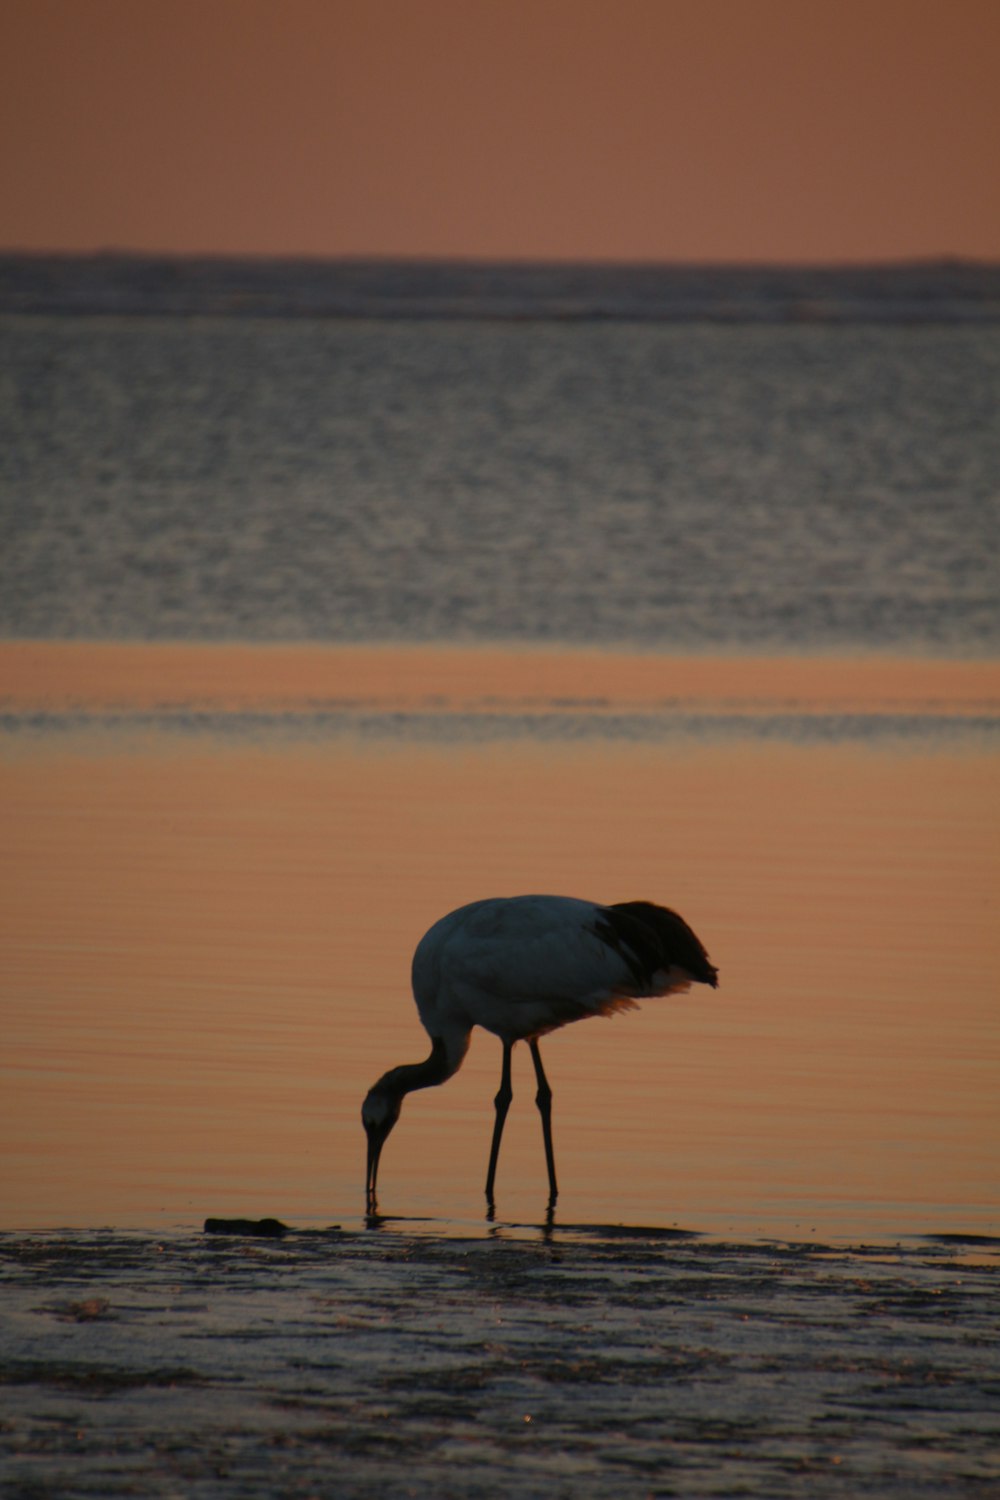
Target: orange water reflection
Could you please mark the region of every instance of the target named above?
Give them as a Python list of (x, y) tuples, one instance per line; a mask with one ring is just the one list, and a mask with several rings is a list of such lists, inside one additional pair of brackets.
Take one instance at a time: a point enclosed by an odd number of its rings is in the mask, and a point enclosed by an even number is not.
[(0, 702), (15, 708), (85, 707), (144, 709), (173, 705), (269, 711), (332, 702), (439, 711), (581, 704), (595, 710), (677, 703), (689, 708), (737, 711), (789, 708), (804, 711), (924, 712), (944, 707), (951, 714), (973, 714), (1000, 704), (1000, 664), (987, 660), (948, 661), (874, 655), (860, 658), (675, 656), (582, 649), (361, 646), (42, 642), (0, 642)]
[[(740, 1233), (885, 1235), (937, 1231), (1000, 1232), (1000, 1061), (996, 765), (990, 755), (784, 746), (620, 745), (434, 747), (345, 741), (265, 749), (157, 736), (109, 749), (52, 738), (3, 761), (3, 1223), (7, 1225), (196, 1223), (209, 1214), (277, 1215), (290, 1221), (349, 1222), (364, 1207), (360, 1097), (383, 1068), (427, 1053), (408, 990), (409, 954), (426, 925), (448, 908), (480, 896), (541, 889), (607, 899), (651, 897), (682, 909), (720, 966), (723, 986), (566, 1029), (542, 1047), (554, 1089), (561, 1218), (576, 1222), (632, 1222)], [(445, 1087), (412, 1097), (384, 1155), (380, 1188), (385, 1211), (479, 1222), (500, 1048), (478, 1033), (463, 1071)], [(528, 1056), (515, 1055), (515, 1096), (497, 1182), (500, 1217), (538, 1220), (544, 1204), (545, 1174)]]

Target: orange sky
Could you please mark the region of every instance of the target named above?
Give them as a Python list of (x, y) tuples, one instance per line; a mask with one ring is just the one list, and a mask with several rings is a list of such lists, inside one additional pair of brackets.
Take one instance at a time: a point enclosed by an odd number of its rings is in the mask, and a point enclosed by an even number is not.
[(849, 260), (941, 255), (1000, 257), (1000, 4), (995, 0), (147, 0), (6, 0), (0, 15), (0, 246), (34, 249), (745, 260)]

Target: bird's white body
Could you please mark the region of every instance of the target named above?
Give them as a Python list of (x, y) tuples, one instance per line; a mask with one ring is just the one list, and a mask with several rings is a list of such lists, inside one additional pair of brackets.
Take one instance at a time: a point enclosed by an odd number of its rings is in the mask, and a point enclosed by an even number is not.
[(453, 1072), (466, 1053), (471, 1028), (478, 1025), (508, 1043), (536, 1038), (572, 1020), (634, 1007), (635, 999), (687, 989), (691, 976), (675, 966), (658, 970), (639, 981), (624, 955), (601, 936), (602, 905), (577, 898), (528, 895), (474, 902), (448, 914), (432, 926), (416, 948), (412, 968), (413, 991), (422, 1024), (431, 1038), (441, 1037)]
[(368, 1140), (366, 1197), (370, 1213), (374, 1211), (377, 1173), (382, 1147), (399, 1118), (403, 1098), (410, 1092), (442, 1084), (461, 1066), (473, 1027), (479, 1026), (499, 1037), (503, 1050), (501, 1084), (494, 1101), (496, 1113), (485, 1192), (492, 1213), (494, 1179), (504, 1122), (511, 1099), (511, 1051), (519, 1040), (529, 1044), (538, 1085), (536, 1100), (541, 1117), (552, 1208), (557, 1192), (551, 1125), (552, 1094), (541, 1061), (537, 1038), (570, 1022), (633, 1007), (638, 999), (684, 990), (694, 981), (716, 987), (718, 973), (697, 936), (677, 913), (644, 900), (603, 904), (562, 896), (530, 895), (482, 900), (457, 909), (435, 923), (417, 945), (412, 966), (413, 991), (422, 1024), (430, 1037), (432, 1050), (426, 1061), (393, 1067), (372, 1086), (361, 1109)]

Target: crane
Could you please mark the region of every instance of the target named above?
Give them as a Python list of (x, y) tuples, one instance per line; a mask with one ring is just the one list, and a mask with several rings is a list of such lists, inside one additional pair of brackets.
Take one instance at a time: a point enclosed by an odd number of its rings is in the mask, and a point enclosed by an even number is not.
[(551, 1130), (552, 1094), (539, 1053), (538, 1038), (572, 1021), (634, 1008), (638, 999), (685, 991), (693, 981), (717, 987), (718, 975), (697, 935), (676, 912), (648, 901), (628, 901), (606, 905), (563, 896), (528, 895), (478, 900), (454, 910), (433, 924), (416, 947), (412, 965), (412, 986), (419, 1017), (432, 1042), (426, 1061), (393, 1067), (374, 1083), (362, 1105), (362, 1120), (367, 1136), (366, 1207), (369, 1214), (377, 1212), (376, 1185), (381, 1152), (409, 1092), (445, 1083), (461, 1067), (474, 1025), (497, 1035), (503, 1048), (500, 1086), (494, 1100), (495, 1118), (485, 1192), (491, 1215), (494, 1207), (494, 1184), (502, 1134), (511, 1099), (511, 1054), (516, 1041), (528, 1041), (537, 1082), (536, 1103), (540, 1113), (552, 1211), (558, 1193)]

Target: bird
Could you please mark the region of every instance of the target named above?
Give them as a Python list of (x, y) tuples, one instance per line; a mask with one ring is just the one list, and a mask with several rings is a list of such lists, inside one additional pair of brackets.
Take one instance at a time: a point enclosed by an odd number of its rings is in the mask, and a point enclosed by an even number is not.
[(517, 1041), (528, 1042), (537, 1082), (536, 1102), (541, 1118), (551, 1216), (558, 1193), (551, 1129), (552, 1095), (539, 1052), (539, 1038), (571, 1022), (635, 1008), (639, 999), (686, 991), (693, 981), (717, 988), (718, 973), (699, 938), (681, 916), (669, 908), (644, 900), (603, 904), (565, 896), (525, 895), (484, 899), (461, 906), (435, 922), (417, 944), (412, 963), (412, 989), (419, 1016), (432, 1044), (426, 1061), (393, 1067), (375, 1082), (362, 1104), (362, 1122), (367, 1136), (366, 1213), (377, 1216), (376, 1184), (383, 1146), (400, 1117), (403, 1100), (409, 1092), (443, 1084), (459, 1070), (468, 1049), (472, 1029), (479, 1025), (502, 1043), (502, 1065), (485, 1190), (489, 1217), (493, 1217), (496, 1170), (504, 1124), (512, 1097), (510, 1056)]

